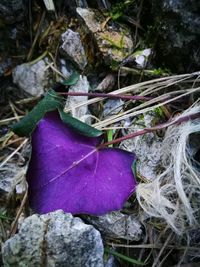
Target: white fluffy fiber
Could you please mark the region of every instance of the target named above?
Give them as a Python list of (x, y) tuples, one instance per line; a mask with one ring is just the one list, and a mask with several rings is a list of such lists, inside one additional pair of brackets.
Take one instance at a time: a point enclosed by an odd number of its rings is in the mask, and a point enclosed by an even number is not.
[[(162, 156), (162, 164), (164, 168), (154, 181), (147, 183), (142, 183), (137, 186), (136, 194), (139, 204), (148, 215), (159, 218), (164, 219), (171, 228), (178, 234), (182, 234), (188, 227), (193, 228), (197, 226), (200, 222), (200, 218), (197, 218), (197, 213), (200, 208), (200, 167), (197, 162), (195, 164), (193, 157), (194, 154), (198, 148), (192, 147), (191, 142), (192, 138), (196, 138), (198, 137), (191, 134), (199, 133), (199, 149), (200, 147), (200, 119), (195, 119), (178, 125), (176, 124), (167, 129), (163, 143)], [(187, 110), (177, 118), (200, 112), (200, 107), (198, 103), (196, 105)]]

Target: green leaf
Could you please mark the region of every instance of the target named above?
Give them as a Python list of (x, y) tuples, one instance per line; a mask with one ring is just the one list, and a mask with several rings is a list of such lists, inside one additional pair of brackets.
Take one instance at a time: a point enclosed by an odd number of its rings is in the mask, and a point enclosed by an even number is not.
[(21, 120), (17, 123), (11, 126), (12, 131), (16, 133), (17, 135), (22, 136), (26, 136), (30, 135), (35, 128), (38, 122), (42, 119), (46, 112), (52, 111), (58, 108), (63, 108), (63, 102), (62, 98), (58, 96), (54, 90), (49, 90), (51, 91), (48, 91), (44, 98), (34, 107), (32, 111), (31, 111)]
[(65, 85), (69, 86), (74, 85), (78, 82), (79, 78), (80, 75), (76, 72), (73, 72), (71, 76), (66, 80), (63, 81), (62, 84)]
[(61, 120), (75, 130), (82, 134), (86, 136), (92, 137), (96, 137), (101, 135), (102, 133), (102, 131), (95, 129), (97, 128), (92, 127), (89, 125), (85, 123), (84, 123), (77, 119), (64, 112), (60, 109), (59, 110), (60, 118), (63, 119)]
[(61, 97), (57, 95), (57, 93), (53, 90), (49, 90), (43, 99), (35, 106), (33, 110), (28, 113), (22, 120), (15, 124), (11, 126), (12, 131), (16, 133), (17, 135), (22, 136), (28, 136), (32, 133), (35, 128), (37, 124), (44, 116), (47, 112), (52, 111), (57, 109), (59, 111), (60, 117), (64, 123), (65, 123), (70, 127), (82, 134), (91, 137), (101, 136), (102, 132), (84, 123), (79, 120), (74, 118), (70, 115), (64, 112), (63, 113), (64, 102), (64, 98)]
[(122, 16), (124, 14), (121, 12), (117, 12), (119, 13), (115, 13), (111, 15), (112, 19), (115, 20), (116, 20)]
[(131, 263), (135, 265), (139, 265), (142, 266), (146, 265), (145, 263), (135, 259), (129, 257), (117, 252), (112, 250), (108, 248), (104, 248), (104, 250), (105, 252), (117, 257), (127, 262)]
[(136, 158), (133, 162), (131, 167), (134, 177), (137, 177), (137, 170), (136, 166), (137, 160)]

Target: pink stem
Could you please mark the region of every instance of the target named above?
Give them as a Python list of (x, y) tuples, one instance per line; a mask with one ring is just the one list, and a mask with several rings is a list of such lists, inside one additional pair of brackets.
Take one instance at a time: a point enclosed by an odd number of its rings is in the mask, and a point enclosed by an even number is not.
[(133, 96), (125, 95), (117, 94), (119, 95), (107, 93), (91, 93), (75, 92), (68, 92), (64, 93), (62, 92), (57, 93), (61, 95), (76, 96), (85, 96), (94, 97), (111, 98), (118, 98), (126, 100), (143, 100), (145, 101), (153, 99), (151, 98), (153, 97), (137, 96), (139, 95)]
[(187, 115), (183, 117), (176, 119), (169, 120), (168, 122), (160, 124), (154, 127), (149, 128), (145, 128), (136, 132), (129, 134), (123, 137), (118, 138), (108, 142), (102, 144), (97, 148), (100, 149), (104, 148), (109, 145), (119, 143), (125, 140), (133, 138), (137, 136), (139, 136), (145, 134), (149, 132), (151, 132), (162, 129), (175, 124), (177, 123), (178, 124), (185, 122), (189, 120), (195, 119), (199, 117), (200, 117), (200, 112), (197, 113), (189, 115)]

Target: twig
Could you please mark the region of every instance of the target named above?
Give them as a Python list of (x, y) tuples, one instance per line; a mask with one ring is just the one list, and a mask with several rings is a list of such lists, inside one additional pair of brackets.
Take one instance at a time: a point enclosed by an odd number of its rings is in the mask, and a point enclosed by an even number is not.
[(25, 139), (20, 145), (20, 146), (11, 153), (0, 165), (0, 168), (4, 166), (18, 151), (28, 142), (28, 139)]
[(32, 61), (27, 64), (32, 65), (33, 65), (37, 63), (37, 62), (41, 60), (45, 57), (46, 57), (46, 56), (48, 52), (46, 51), (43, 53), (38, 57)]
[(34, 96), (36, 97), (31, 97), (23, 99), (20, 100), (15, 102), (15, 104), (26, 104), (40, 99), (42, 97), (38, 96)]
[[(5, 119), (1, 120), (0, 119), (0, 124), (2, 124), (7, 123), (11, 121), (16, 120), (16, 117), (12, 117), (10, 118)], [(19, 119), (25, 116), (18, 116)]]
[(16, 216), (14, 221), (10, 230), (9, 237), (9, 238), (13, 236), (15, 234), (17, 226), (17, 223), (20, 215), (27, 200), (28, 196), (28, 188), (27, 183), (25, 183), (26, 187), (26, 190), (24, 195), (19, 209)]
[[(183, 97), (184, 96), (190, 95), (192, 93), (200, 91), (200, 87), (193, 89), (191, 89), (191, 91), (176, 97), (169, 99), (163, 101), (165, 102), (160, 102), (162, 98), (160, 96), (145, 102), (144, 102), (138, 106), (131, 109), (125, 111), (121, 114), (117, 114), (110, 117), (101, 121), (102, 122), (93, 124), (93, 127), (100, 128), (104, 127), (122, 120), (124, 120), (131, 117), (146, 113), (147, 112), (155, 109), (170, 103), (179, 99)], [(155, 102), (159, 102), (157, 104), (153, 105)]]
[(44, 21), (46, 13), (45, 11), (44, 11), (41, 17), (41, 19), (39, 23), (39, 24), (34, 40), (29, 52), (27, 58), (27, 60), (28, 62), (31, 58), (36, 44), (40, 33), (42, 29), (42, 25)]
[(60, 72), (57, 68), (52, 65), (54, 65), (53, 61), (52, 63), (48, 63), (47, 61), (47, 67), (52, 69), (55, 73), (59, 75), (64, 79), (68, 79), (70, 77), (67, 77)]
[[(158, 76), (154, 70), (140, 69), (125, 67), (124, 66), (120, 68), (122, 73), (131, 73), (133, 75), (140, 75), (141, 73), (141, 71), (144, 75), (149, 76)], [(159, 73), (159, 76), (169, 76), (169, 74), (164, 72), (163, 73)]]
[(100, 149), (101, 149), (112, 144), (120, 143), (121, 142), (125, 140), (133, 138), (137, 136), (143, 135), (150, 132), (162, 129), (175, 124), (179, 124), (185, 122), (189, 120), (192, 120), (200, 117), (200, 112), (197, 112), (197, 113), (189, 115), (184, 116), (170, 120), (168, 122), (160, 124), (154, 127), (146, 128), (144, 128), (144, 129), (127, 135), (113, 140), (102, 144), (97, 148)]
[(75, 92), (59, 92), (61, 93), (57, 93), (61, 95), (76, 96), (85, 96), (94, 97), (111, 98), (118, 98), (126, 100), (144, 100), (144, 101), (152, 99), (152, 97), (148, 97), (135, 95), (135, 96), (124, 95), (118, 94), (119, 95), (107, 93), (91, 93)]
[[(165, 88), (175, 83), (179, 83), (180, 81), (188, 79), (200, 74), (200, 72), (193, 72), (195, 73), (187, 74), (176, 75), (172, 76), (159, 78), (152, 80), (147, 81), (132, 85), (113, 91), (112, 94), (119, 95), (119, 94), (123, 94), (131, 92), (140, 92), (146, 88), (149, 88), (149, 86), (153, 86), (157, 88), (161, 83), (162, 87), (161, 89)], [(80, 103), (74, 106), (73, 108), (78, 108), (82, 106), (93, 104), (97, 102), (102, 100), (102, 99), (98, 97), (99, 98), (94, 98)], [(72, 109), (68, 108), (66, 111), (67, 112), (68, 112)], [(144, 94), (144, 92), (141, 93)], [(153, 92), (148, 92), (151, 93)], [(169, 83), (170, 81), (170, 85)]]
[(158, 266), (159, 263), (159, 266), (160, 267), (159, 261), (162, 254), (170, 240), (172, 236), (172, 233), (170, 233), (162, 247), (159, 252), (158, 255), (154, 261), (154, 262), (152, 266), (153, 267), (154, 267)]
[(3, 148), (7, 147), (17, 142), (24, 140), (24, 138), (22, 137), (20, 137), (14, 140), (9, 142), (10, 143), (3, 144)]

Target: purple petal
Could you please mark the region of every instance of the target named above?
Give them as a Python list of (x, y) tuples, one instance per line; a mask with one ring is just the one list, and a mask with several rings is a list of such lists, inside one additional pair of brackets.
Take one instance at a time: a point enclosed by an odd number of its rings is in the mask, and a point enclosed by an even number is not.
[(32, 139), (32, 155), (27, 175), (29, 186), (29, 195), (30, 205), (37, 213), (47, 213), (58, 209), (62, 209), (67, 212), (78, 214), (82, 213), (98, 215), (104, 214), (110, 211), (121, 209), (124, 203), (135, 189), (136, 183), (132, 173), (131, 166), (135, 158), (134, 154), (120, 149), (108, 148), (99, 150), (95, 147), (101, 143), (101, 138), (92, 138), (83, 136), (70, 129), (62, 122), (57, 114), (50, 112), (40, 121), (33, 134)]

